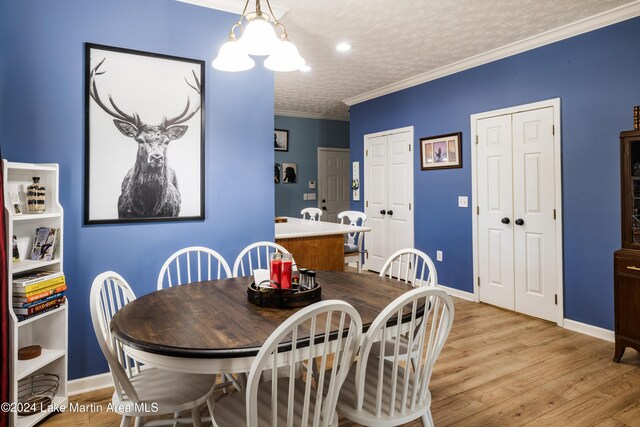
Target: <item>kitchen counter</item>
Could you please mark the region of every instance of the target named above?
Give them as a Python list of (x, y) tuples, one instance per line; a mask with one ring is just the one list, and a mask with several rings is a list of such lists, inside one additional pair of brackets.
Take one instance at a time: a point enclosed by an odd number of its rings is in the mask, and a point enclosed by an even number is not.
[(293, 218), (287, 217), (288, 222), (275, 224), (275, 238), (280, 239), (321, 236), (359, 232), (367, 232), (371, 230), (369, 227), (354, 226), (341, 224), (318, 221), (305, 220), (298, 218)]

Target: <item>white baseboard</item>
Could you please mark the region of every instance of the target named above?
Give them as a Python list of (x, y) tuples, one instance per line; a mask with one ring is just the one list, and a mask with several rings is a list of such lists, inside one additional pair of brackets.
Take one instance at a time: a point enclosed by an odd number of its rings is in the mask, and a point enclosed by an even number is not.
[(568, 319), (564, 319), (564, 328), (600, 339), (611, 342), (615, 342), (615, 335), (614, 331), (583, 323)]
[(438, 285), (437, 287), (441, 289), (451, 296), (459, 298), (465, 300), (473, 302), (475, 302), (475, 298), (473, 293), (471, 293), (452, 288), (442, 285)]
[(68, 395), (71, 396), (111, 387), (113, 387), (113, 381), (110, 373), (108, 371), (107, 373), (90, 376), (76, 379), (68, 381), (67, 387)]

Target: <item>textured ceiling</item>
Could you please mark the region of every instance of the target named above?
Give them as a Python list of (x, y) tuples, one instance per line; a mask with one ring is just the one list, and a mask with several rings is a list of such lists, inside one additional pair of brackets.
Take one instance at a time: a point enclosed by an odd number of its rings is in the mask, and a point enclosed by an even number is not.
[[(291, 41), (296, 44), (301, 54), (312, 68), (310, 72), (275, 73), (275, 110), (311, 116), (321, 116), (348, 119), (348, 108), (344, 100), (408, 79), (601, 13), (623, 5), (639, 2), (626, 0), (356, 0), (273, 0), (273, 4), (289, 10), (281, 20), (286, 27)], [(239, 11), (245, 0), (180, 0), (213, 7), (236, 4)], [(353, 47), (349, 53), (337, 52), (334, 47), (341, 41), (348, 41)]]

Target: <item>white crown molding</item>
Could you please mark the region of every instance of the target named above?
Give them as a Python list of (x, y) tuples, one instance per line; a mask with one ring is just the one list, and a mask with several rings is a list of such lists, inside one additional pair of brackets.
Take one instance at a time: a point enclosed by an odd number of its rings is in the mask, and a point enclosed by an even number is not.
[[(232, 13), (239, 15), (241, 14), (244, 6), (245, 1), (235, 0), (177, 0), (177, 1), (194, 5)], [(273, 4), (271, 4), (273, 11), (276, 16), (276, 19), (281, 19), (290, 9)]]
[(350, 106), (409, 88), (453, 74), (495, 61), (546, 45), (566, 39), (636, 17), (640, 15), (640, 1), (636, 1), (610, 10), (557, 28), (507, 45), (451, 64), (356, 96), (344, 100), (345, 105)]
[(282, 110), (277, 109), (273, 112), (277, 116), (282, 116), (300, 118), (318, 119), (327, 120), (345, 121), (349, 122), (351, 118), (340, 115), (336, 115), (317, 113), (300, 112), (296, 111), (286, 110)]

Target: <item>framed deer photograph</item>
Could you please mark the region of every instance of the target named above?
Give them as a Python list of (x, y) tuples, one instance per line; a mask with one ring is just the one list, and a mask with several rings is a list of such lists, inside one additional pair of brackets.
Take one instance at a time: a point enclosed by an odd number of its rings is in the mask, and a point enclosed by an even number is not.
[(204, 195), (204, 61), (86, 43), (85, 48), (85, 224), (158, 221), (204, 220)]

